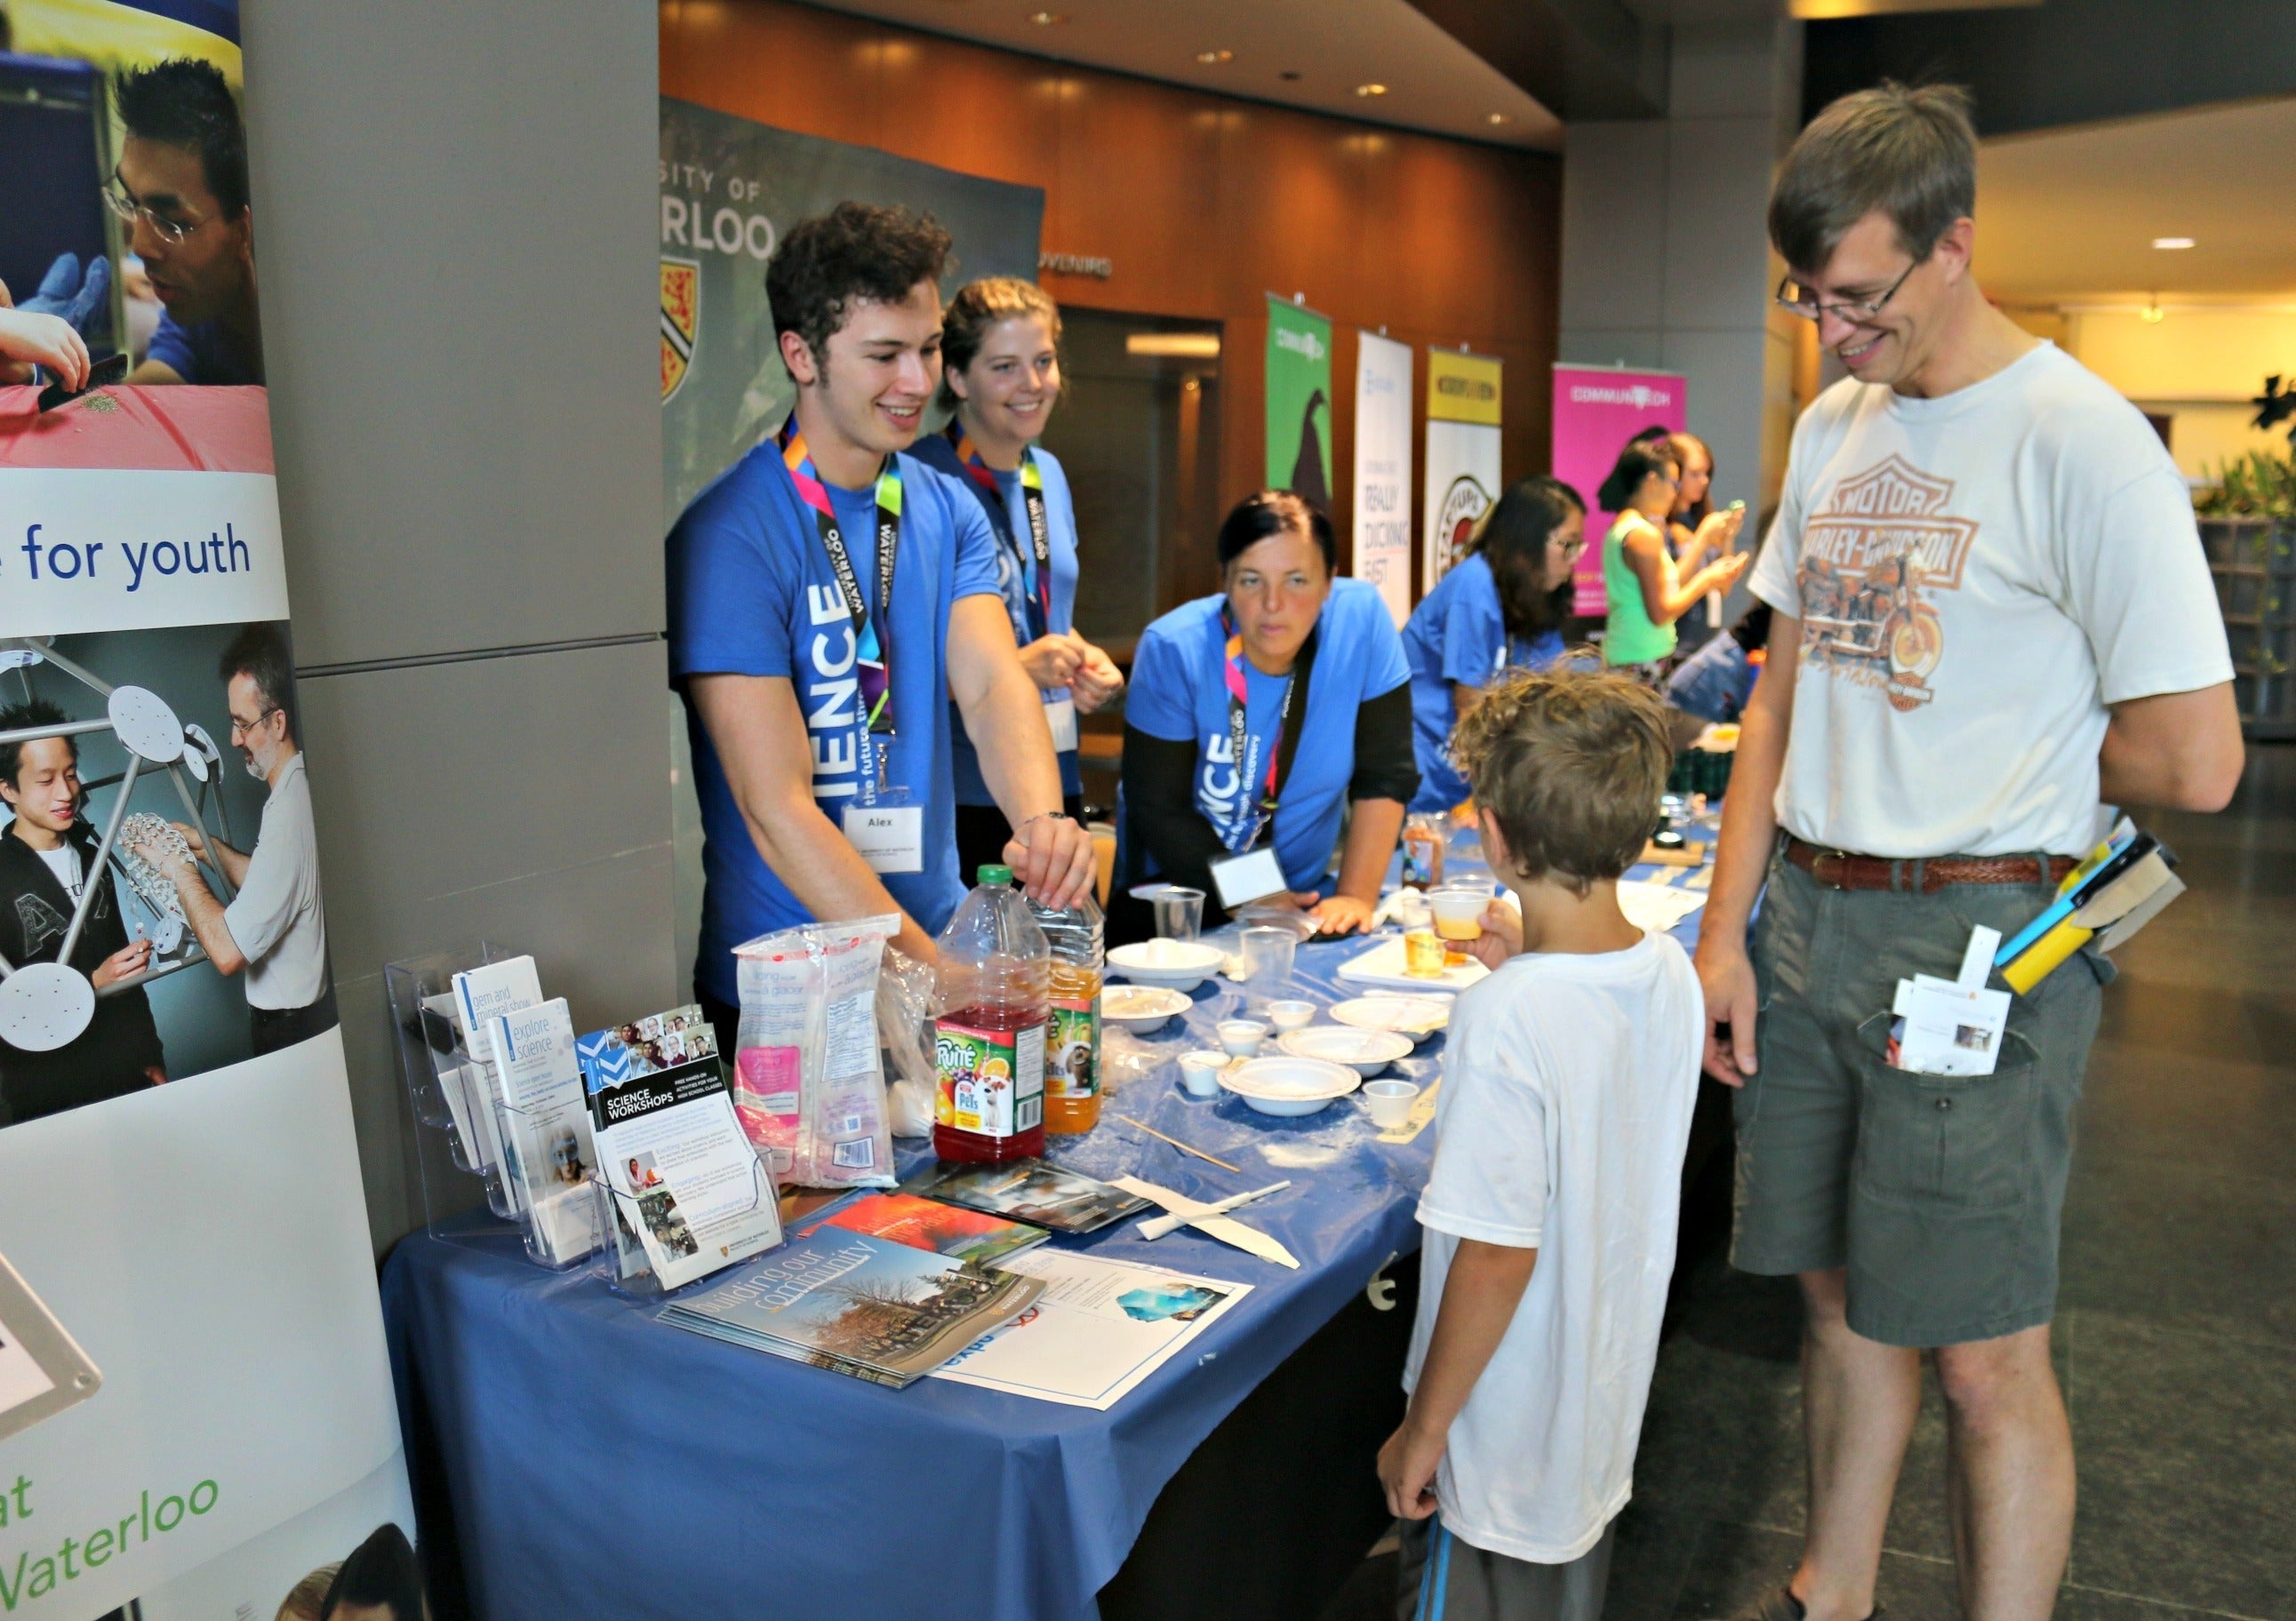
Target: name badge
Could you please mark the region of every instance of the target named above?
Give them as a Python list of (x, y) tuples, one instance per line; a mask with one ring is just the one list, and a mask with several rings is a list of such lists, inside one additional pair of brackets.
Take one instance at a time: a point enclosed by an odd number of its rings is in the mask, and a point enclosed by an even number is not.
[(1289, 886), (1272, 846), (1262, 846), (1252, 850), (1210, 863), (1209, 869), (1223, 908), (1232, 912), (1247, 904), (1288, 889)]
[(922, 869), (922, 820), (921, 806), (849, 806), (843, 810), (842, 823), (845, 838), (874, 872), (882, 875), (921, 872)]
[(1046, 718), (1049, 725), (1056, 753), (1072, 752), (1079, 748), (1079, 734), (1077, 711), (1072, 698), (1062, 697), (1056, 700), (1048, 700), (1044, 706)]

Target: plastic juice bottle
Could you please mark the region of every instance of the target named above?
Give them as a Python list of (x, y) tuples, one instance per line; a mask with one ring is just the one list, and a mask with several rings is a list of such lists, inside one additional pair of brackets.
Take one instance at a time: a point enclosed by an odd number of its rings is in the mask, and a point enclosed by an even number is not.
[(1046, 1078), (1046, 1129), (1054, 1134), (1089, 1132), (1097, 1123), (1101, 1101), (1101, 1001), (1103, 967), (1104, 921), (1095, 900), (1088, 892), (1073, 909), (1057, 910), (1029, 904), (1029, 909), (1048, 943), (1051, 1019)]
[(979, 885), (961, 903), (939, 937), (935, 1001), (935, 1150), (942, 1159), (995, 1162), (1037, 1156), (1044, 1150), (1046, 1040), (1050, 1017), (1047, 942), (1006, 866), (985, 865), (979, 870)]
[(1441, 883), (1443, 878), (1445, 842), (1444, 817), (1435, 814), (1419, 813), (1406, 817), (1402, 838), (1403, 858), (1400, 879), (1403, 884), (1428, 890)]

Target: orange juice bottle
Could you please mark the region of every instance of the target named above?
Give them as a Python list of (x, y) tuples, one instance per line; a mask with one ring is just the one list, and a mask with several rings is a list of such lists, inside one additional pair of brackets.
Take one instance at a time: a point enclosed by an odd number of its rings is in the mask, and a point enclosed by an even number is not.
[(1051, 1022), (1046, 1056), (1046, 1129), (1052, 1134), (1081, 1134), (1097, 1124), (1101, 1101), (1101, 999), (1103, 967), (1104, 919), (1096, 903), (1088, 892), (1075, 907), (1062, 911), (1029, 905), (1050, 948)]

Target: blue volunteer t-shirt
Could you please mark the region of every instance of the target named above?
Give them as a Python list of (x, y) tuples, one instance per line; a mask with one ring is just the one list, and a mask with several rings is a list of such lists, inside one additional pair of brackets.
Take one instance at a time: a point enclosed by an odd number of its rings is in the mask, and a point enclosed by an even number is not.
[[(863, 797), (857, 741), (862, 721), (854, 672), (853, 630), (812, 511), (801, 502), (770, 437), (722, 474), (683, 513), (666, 541), (669, 674), (675, 686), (699, 674), (788, 677), (808, 723), (816, 800), (834, 823)], [(995, 541), (977, 501), (941, 473), (902, 454), (903, 510), (889, 640), (896, 736), (890, 741), (890, 801), (922, 806), (923, 871), (882, 879), (896, 901), (926, 930), (938, 933), (966, 890), (956, 869), (949, 744), (947, 631), (955, 599), (996, 593)], [(811, 920), (759, 855), (690, 696), (686, 698), (688, 728), (704, 834), (704, 896), (697, 979), (705, 991), (729, 1003), (739, 999), (732, 947), (758, 935)], [(832, 502), (865, 600), (873, 605), (877, 590), (874, 492), (831, 489)]]
[(1413, 812), (1443, 812), (1470, 798), (1470, 786), (1448, 757), (1448, 746), (1455, 724), (1454, 684), (1486, 689), (1507, 668), (1542, 669), (1556, 661), (1565, 651), (1560, 629), (1552, 629), (1528, 642), (1507, 637), (1496, 582), (1487, 559), (1478, 552), (1451, 569), (1414, 610), (1401, 635), (1411, 674), (1414, 745), (1421, 787), (1407, 808)]
[[(1233, 852), (1247, 848), (1276, 742), (1286, 677), (1263, 675), (1247, 662), (1246, 749), (1241, 770), (1232, 757), (1221, 594), (1191, 602), (1152, 623), (1140, 638), (1127, 698), (1127, 724), (1168, 741), (1194, 741), (1199, 751), (1193, 797), (1197, 807)], [(1335, 579), (1318, 621), (1317, 650), (1303, 713), (1294, 709), (1300, 740), (1275, 818), (1275, 849), (1290, 887), (1304, 892), (1320, 887), (1334, 850), (1355, 762), (1353, 749), (1357, 710), (1365, 701), (1388, 693), (1409, 679), (1409, 670), (1383, 597), (1366, 581)]]
[(168, 365), (188, 384), (212, 386), (257, 385), (264, 382), (260, 356), (249, 350), (220, 319), (181, 325), (162, 309), (145, 358)]
[[(1034, 549), (1018, 472), (993, 471), (1003, 501), (996, 502), (971, 478), (944, 435), (922, 437), (911, 453), (959, 482), (975, 497), (996, 534), (997, 592), (1005, 601), (1017, 643), (1024, 647), (1036, 638), (1029, 613), (1037, 588)], [(1078, 571), (1077, 528), (1071, 493), (1059, 462), (1039, 446), (1033, 450), (1043, 484), (1052, 579), (1051, 631), (1063, 634), (1072, 629)], [(972, 806), (994, 806), (972, 742), (964, 731), (961, 716), (952, 711), (952, 754), (956, 804)], [(1082, 785), (1077, 750), (1066, 749), (1059, 757), (1064, 794), (1081, 794)], [(1068, 697), (1065, 689), (1043, 693), (1047, 700)]]

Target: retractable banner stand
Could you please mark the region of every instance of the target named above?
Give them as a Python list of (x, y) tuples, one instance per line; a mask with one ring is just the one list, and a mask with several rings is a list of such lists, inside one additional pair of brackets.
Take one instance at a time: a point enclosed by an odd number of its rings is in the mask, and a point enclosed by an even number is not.
[(1332, 330), (1330, 319), (1305, 306), (1269, 295), (1265, 395), (1267, 487), (1295, 491), (1328, 513), (1332, 507), (1331, 415), (1330, 412)]
[[(299, 1589), (312, 1615), (337, 1578), (361, 1614), (419, 1614), (417, 1558), (328, 961), (309, 783), (295, 683), (266, 392), (233, 0), (129, 5), (116, 0), (8, 0), (9, 51), (0, 63), (0, 265), (14, 308), (0, 314), (0, 1617), (83, 1621), (119, 1612), (156, 1621), (274, 1617)], [(66, 396), (86, 355), (97, 386)]]
[(1421, 590), (1430, 591), (1464, 553), (1476, 521), (1496, 499), (1502, 484), (1501, 442), (1502, 362), (1496, 358), (1431, 348), (1429, 362), (1424, 497), (1425, 548)]
[(1409, 504), (1413, 460), (1411, 428), (1414, 357), (1411, 347), (1369, 332), (1359, 332), (1357, 382), (1353, 521), (1353, 574), (1377, 585), (1398, 628), (1407, 620), (1411, 609), (1411, 520)]
[(1655, 426), (1675, 432), (1686, 428), (1686, 380), (1679, 373), (1557, 364), (1554, 369), (1553, 466), (1554, 476), (1575, 487), (1587, 502), (1587, 543), (1575, 571), (1575, 612), (1598, 616), (1608, 610), (1603, 574), (1603, 542), (1616, 514), (1595, 511), (1598, 489), (1610, 474), (1622, 447), (1638, 433)]

